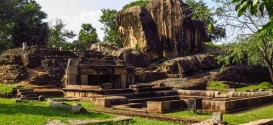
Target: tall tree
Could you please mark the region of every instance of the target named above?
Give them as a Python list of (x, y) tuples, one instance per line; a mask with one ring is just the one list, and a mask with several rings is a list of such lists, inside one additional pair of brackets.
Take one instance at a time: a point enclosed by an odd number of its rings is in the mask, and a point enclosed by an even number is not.
[(9, 49), (12, 45), (12, 37), (10, 36), (13, 28), (14, 26), (14, 20), (13, 20), (16, 16), (16, 1), (14, 0), (0, 0), (0, 47), (0, 52), (4, 50)]
[(229, 42), (238, 40), (238, 38), (243, 37), (248, 37), (252, 35), (257, 31), (263, 27), (268, 21), (268, 15), (265, 13), (262, 17), (261, 13), (257, 13), (257, 15), (256, 16), (252, 16), (251, 11), (246, 11), (246, 13), (241, 13), (243, 14), (239, 17), (238, 18), (238, 14), (236, 11), (236, 4), (231, 1), (233, 0), (212, 0), (214, 1), (216, 5), (215, 12), (216, 17), (219, 21), (218, 22), (222, 25), (228, 29), (229, 39), (230, 41)]
[(65, 27), (66, 26), (61, 19), (57, 19), (59, 20), (56, 20), (55, 25), (53, 25), (50, 29), (48, 45), (48, 47), (54, 47), (52, 46), (59, 47), (63, 47), (63, 45), (68, 41), (66, 40), (71, 39), (75, 37), (77, 35), (72, 31), (66, 30)]
[(81, 49), (85, 49), (85, 50), (90, 48), (91, 47), (91, 43), (92, 44), (99, 41), (97, 33), (95, 28), (90, 24), (82, 24), (82, 25), (81, 29), (82, 28), (79, 33), (79, 37), (78, 39), (80, 43), (81, 47), (82, 45)]
[(246, 13), (250, 14), (251, 18), (259, 15), (260, 16), (265, 16), (266, 12), (268, 15), (269, 21), (265, 22), (265, 24), (259, 27), (255, 33), (256, 34), (252, 35), (246, 39), (239, 43), (229, 51), (229, 55), (224, 58), (228, 59), (230, 59), (226, 57), (231, 57), (232, 61), (237, 62), (239, 62), (247, 56), (247, 60), (248, 64), (252, 65), (256, 65), (258, 64), (263, 65), (267, 67), (269, 71), (271, 76), (271, 80), (273, 81), (273, 23), (272, 25), (273, 17), (273, 1), (271, 0), (253, 0), (255, 1), (249, 0), (233, 0), (234, 3), (238, 3), (238, 4), (235, 8), (238, 13), (239, 17), (244, 15)]
[(46, 46), (47, 42), (48, 34), (48, 24), (42, 21), (48, 16), (45, 12), (41, 11), (41, 7), (38, 3), (33, 0), (21, 0), (17, 5), (19, 10), (18, 15), (15, 19), (14, 32), (13, 30), (12, 36), (14, 40), (14, 46), (17, 47), (21, 46), (23, 42), (27, 43), (29, 45), (41, 46), (40, 47)]
[(108, 42), (115, 43), (120, 47), (122, 47), (122, 43), (120, 38), (118, 34), (118, 27), (115, 20), (117, 12), (117, 10), (106, 9), (102, 9), (102, 14), (99, 21), (103, 24), (104, 24), (104, 27), (101, 29), (104, 30), (105, 35), (104, 37), (104, 41)]
[(41, 8), (39, 4), (33, 0), (0, 0), (0, 39), (1, 49), (6, 48), (6, 49), (12, 47), (19, 47), (21, 46), (23, 42), (26, 42), (28, 45), (45, 46), (47, 42), (48, 27), (46, 22), (41, 21), (46, 18), (47, 15), (42, 11), (41, 12)]

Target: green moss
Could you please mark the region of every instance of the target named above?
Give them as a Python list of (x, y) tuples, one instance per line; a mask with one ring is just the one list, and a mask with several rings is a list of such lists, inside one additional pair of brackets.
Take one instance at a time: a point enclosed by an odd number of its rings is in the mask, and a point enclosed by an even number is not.
[(218, 90), (226, 90), (230, 88), (229, 85), (223, 84), (222, 82), (216, 81), (210, 81), (209, 83), (208, 81), (207, 89)]
[(243, 91), (257, 89), (263, 89), (267, 90), (272, 88), (272, 84), (268, 82), (263, 82), (257, 85), (252, 85), (245, 87), (240, 88), (236, 88), (236, 91)]
[(16, 88), (16, 86), (12, 85), (10, 85), (0, 84), (0, 94), (8, 94), (12, 93), (14, 88)]

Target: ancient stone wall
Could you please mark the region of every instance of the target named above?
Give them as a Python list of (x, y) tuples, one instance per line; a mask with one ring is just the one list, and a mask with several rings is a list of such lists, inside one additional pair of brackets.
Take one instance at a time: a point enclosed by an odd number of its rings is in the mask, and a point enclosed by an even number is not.
[(23, 65), (23, 63), (20, 55), (16, 55), (10, 54), (12, 55), (4, 54), (0, 56), (0, 83), (13, 83), (18, 82), (27, 78), (28, 77), (28, 73)]

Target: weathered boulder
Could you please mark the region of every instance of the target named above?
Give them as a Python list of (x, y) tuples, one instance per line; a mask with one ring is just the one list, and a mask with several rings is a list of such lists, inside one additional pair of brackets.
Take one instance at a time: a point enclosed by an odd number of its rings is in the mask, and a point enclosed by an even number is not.
[(136, 68), (135, 71), (135, 75), (134, 79), (136, 83), (145, 83), (152, 82), (158, 80), (163, 79), (167, 77), (166, 73), (161, 71), (151, 70), (144, 68)]
[(220, 74), (216, 76), (215, 80), (220, 81), (227, 81), (243, 83), (260, 83), (266, 81), (271, 81), (269, 72), (266, 68), (258, 67), (252, 67), (244, 65), (245, 66), (230, 66), (225, 68)]
[(138, 6), (134, 6), (121, 11), (117, 14), (117, 23), (119, 27), (119, 34), (121, 38), (124, 47), (129, 48), (133, 48), (138, 49), (141, 51), (152, 60), (155, 60), (162, 56), (162, 54), (163, 44), (160, 42), (157, 30), (157, 27), (151, 15), (145, 7)]
[(145, 55), (133, 49), (127, 48), (123, 48), (119, 50), (116, 53), (117, 58), (121, 60), (124, 60), (125, 63), (130, 64), (133, 66), (138, 67), (145, 67), (150, 64), (150, 59)]
[(160, 66), (162, 71), (166, 72), (168, 74), (179, 74), (183, 75), (191, 73), (195, 71), (204, 70), (212, 68), (216, 66), (216, 62), (214, 60), (213, 56), (211, 56), (207, 54), (202, 54), (198, 55), (184, 57), (181, 57), (173, 59), (163, 62)]
[(95, 43), (91, 45), (90, 50), (95, 51), (103, 52), (101, 53), (104, 55), (109, 56), (113, 54), (117, 49), (118, 51), (118, 46), (115, 44), (107, 42), (98, 42), (96, 43)]
[(164, 54), (167, 56), (171, 56), (173, 57), (178, 56), (182, 56), (191, 53), (197, 52), (201, 49), (202, 45), (202, 44), (207, 38), (206, 30), (203, 22), (202, 21), (194, 20), (191, 19), (192, 15), (192, 9), (187, 5), (182, 2), (182, 0), (151, 0), (147, 7), (146, 7), (150, 13), (152, 15), (153, 19), (157, 25), (157, 29), (160, 39), (161, 43), (165, 45), (164, 48)]

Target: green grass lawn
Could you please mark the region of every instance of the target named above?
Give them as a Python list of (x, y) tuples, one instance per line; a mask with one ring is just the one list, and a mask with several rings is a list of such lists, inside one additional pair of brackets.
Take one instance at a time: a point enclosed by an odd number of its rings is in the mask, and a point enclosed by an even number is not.
[(252, 85), (245, 87), (240, 88), (236, 88), (236, 91), (242, 91), (254, 89), (266, 89), (267, 90), (272, 88), (272, 84), (267, 82), (262, 82), (264, 83), (261, 83), (257, 85)]
[[(35, 102), (17, 103), (12, 99), (8, 99), (0, 98), (0, 125), (43, 125), (49, 121), (52, 120), (60, 120), (67, 123), (69, 119), (78, 120), (98, 120), (109, 119), (117, 117), (116, 115), (104, 114), (90, 111), (87, 113), (73, 113), (70, 111), (60, 108), (51, 107), (45, 102)], [(137, 118), (133, 118), (133, 121), (128, 124), (133, 125), (148, 125), (152, 124), (157, 125), (177, 125), (179, 124), (175, 123), (160, 121), (145, 119), (135, 117)], [(93, 106), (93, 104), (86, 102), (79, 102), (81, 103), (83, 107), (87, 108), (88, 107)]]
[(243, 112), (235, 114), (228, 114), (224, 115), (224, 121), (226, 121), (231, 124), (237, 125), (238, 124), (247, 123), (253, 121), (259, 120), (262, 119), (273, 118), (273, 105), (268, 105), (270, 106), (266, 106), (251, 110), (250, 110)]
[(168, 113), (163, 115), (175, 117), (179, 117), (187, 119), (190, 119), (203, 120), (209, 119), (211, 117), (211, 113), (195, 113), (192, 111), (179, 111), (181, 112)]
[[(262, 119), (273, 118), (273, 105), (270, 105), (258, 108), (257, 108), (250, 110), (244, 111), (246, 112), (241, 112), (234, 114), (224, 114), (223, 119), (224, 117), (224, 121), (228, 122), (230, 124), (235, 125), (245, 123)], [(203, 120), (211, 118), (211, 113), (196, 114), (192, 112), (188, 111), (179, 111), (181, 112), (169, 113), (164, 115), (171, 116), (185, 118), (195, 119), (199, 120)]]

